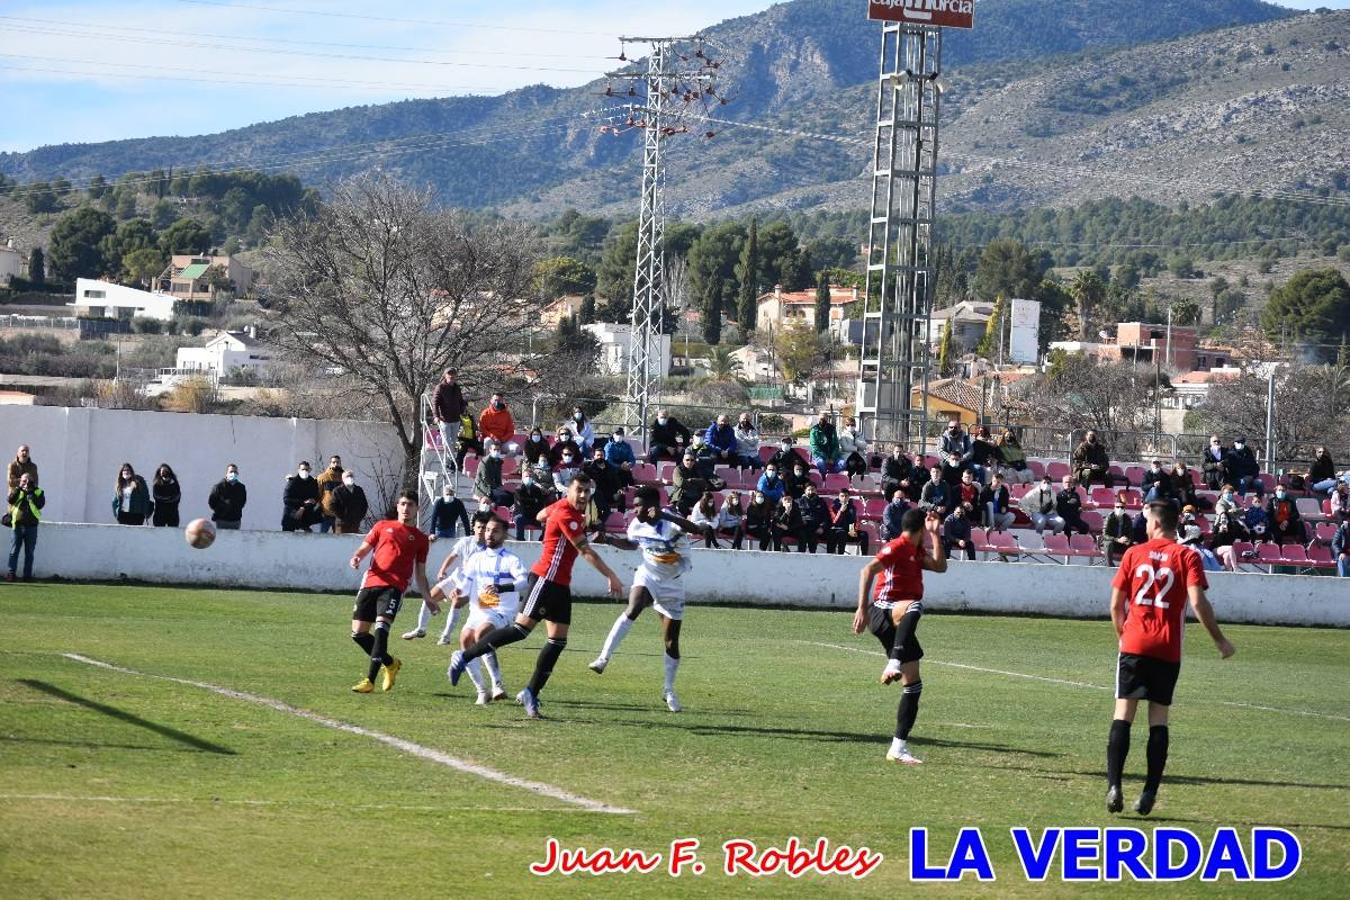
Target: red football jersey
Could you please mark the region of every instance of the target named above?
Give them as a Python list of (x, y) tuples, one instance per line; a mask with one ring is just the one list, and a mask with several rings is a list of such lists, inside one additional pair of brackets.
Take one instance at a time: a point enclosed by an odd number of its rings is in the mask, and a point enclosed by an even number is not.
[(908, 536), (903, 534), (882, 547), (875, 558), (884, 565), (874, 599), (875, 603), (921, 600), (923, 596), (923, 559), (926, 554), (923, 539), (916, 543), (912, 542)]
[(412, 579), (416, 564), (426, 564), (429, 548), (428, 536), (418, 528), (406, 526), (396, 520), (383, 520), (376, 523), (363, 540), (373, 548), (370, 565), (361, 584), (363, 588), (382, 587), (391, 587), (401, 592), (406, 591)]
[(1181, 662), (1182, 641), (1189, 586), (1207, 589), (1208, 585), (1200, 556), (1193, 550), (1167, 539), (1156, 539), (1127, 550), (1112, 586), (1126, 593), (1127, 611), (1124, 629), (1120, 639), (1120, 652), (1148, 656), (1171, 662)]
[(584, 534), (585, 526), (585, 516), (583, 512), (576, 510), (568, 500), (564, 498), (549, 506), (543, 532), (541, 557), (531, 569), (535, 575), (562, 586), (570, 586), (573, 564), (579, 554), (569, 537)]

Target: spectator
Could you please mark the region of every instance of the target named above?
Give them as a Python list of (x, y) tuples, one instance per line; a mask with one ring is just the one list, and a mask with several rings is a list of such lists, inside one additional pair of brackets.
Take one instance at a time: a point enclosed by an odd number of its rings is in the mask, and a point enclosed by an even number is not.
[(1217, 490), (1225, 481), (1226, 458), (1229, 451), (1225, 448), (1217, 435), (1212, 435), (1209, 440), (1209, 445), (1202, 455), (1202, 476), (1209, 490)]
[(948, 510), (954, 506), (954, 489), (943, 477), (943, 470), (935, 465), (930, 471), (930, 480), (923, 485), (920, 496), (919, 507), (939, 516), (945, 516)]
[(281, 527), (284, 532), (296, 532), (311, 533), (312, 526), (318, 522), (321, 517), (319, 506), (319, 489), (317, 483), (311, 476), (311, 464), (307, 461), (300, 461), (296, 474), (286, 478), (283, 494), (283, 514)]
[(468, 407), (461, 388), (457, 381), (457, 369), (448, 368), (434, 390), (432, 402), (434, 418), (439, 430), (443, 447), (448, 449), (451, 445), (450, 432), (461, 426), (461, 418), (467, 411)]
[(997, 442), (997, 446), (1004, 463), (1008, 480), (1015, 483), (1024, 484), (1030, 483), (1035, 480), (1034, 475), (1027, 465), (1025, 452), (1021, 445), (1016, 431), (1010, 428), (1000, 435)]
[(591, 452), (592, 458), (583, 465), (583, 472), (592, 478), (594, 486), (592, 498), (596, 505), (601, 521), (605, 520), (615, 505), (616, 495), (620, 489), (616, 471), (606, 460), (604, 447), (595, 447)]
[(1071, 530), (1084, 534), (1090, 534), (1090, 529), (1082, 517), (1082, 499), (1079, 493), (1079, 489), (1070, 476), (1066, 476), (1063, 481), (1062, 489), (1056, 497), (1055, 508), (1056, 513), (1063, 523), (1063, 527), (1066, 534)]
[(550, 444), (544, 439), (541, 428), (534, 426), (531, 430), (522, 450), (526, 466), (537, 466), (541, 459), (551, 466), (552, 461)]
[(842, 460), (840, 468), (848, 473), (850, 478), (858, 478), (867, 474), (869, 468), (868, 455), (869, 445), (860, 434), (855, 417), (846, 415), (843, 427), (838, 429), (839, 452)]
[(864, 557), (868, 556), (870, 543), (869, 535), (858, 527), (857, 509), (847, 488), (840, 490), (837, 497), (830, 505), (826, 536), (826, 552), (842, 555), (849, 543), (857, 542), (860, 548), (860, 554)]
[(883, 543), (887, 543), (899, 537), (903, 532), (902, 523), (904, 515), (911, 507), (909, 499), (903, 489), (898, 489), (892, 493), (890, 501), (883, 512), (881, 539)]
[(708, 427), (703, 437), (704, 442), (715, 459), (715, 464), (728, 465), (737, 465), (740, 460), (738, 452), (738, 443), (735, 432), (728, 415), (722, 414)]
[(1260, 542), (1270, 540), (1270, 517), (1260, 497), (1253, 496), (1243, 518), (1243, 524), (1254, 542)]
[(692, 435), (690, 447), (686, 450), (686, 454), (692, 453), (696, 461), (696, 468), (702, 478), (711, 482), (714, 478), (715, 467), (718, 463), (716, 454), (706, 442), (702, 433), (696, 433)]
[(950, 558), (955, 558), (958, 552), (964, 555), (965, 559), (973, 561), (976, 557), (972, 535), (972, 526), (970, 520), (970, 508), (965, 504), (958, 504), (951, 514), (946, 517), (943, 526), (942, 539), (945, 553)]
[(760, 477), (757, 483), (757, 491), (763, 494), (770, 504), (776, 506), (787, 491), (787, 486), (783, 479), (779, 477), (777, 466), (771, 462), (766, 467), (765, 472)]
[(816, 553), (818, 546), (822, 541), (828, 542), (827, 530), (830, 519), (829, 509), (824, 500), (819, 497), (815, 484), (808, 481), (803, 495), (797, 504), (801, 512), (803, 527), (803, 536), (810, 553)]
[(343, 472), (341, 483), (329, 493), (328, 508), (332, 511), (334, 520), (333, 529), (334, 533), (342, 535), (359, 534), (364, 533), (363, 525), (369, 510), (369, 504), (363, 489), (356, 482), (354, 473), (348, 470)]
[(1313, 461), (1309, 469), (1307, 480), (1308, 489), (1320, 493), (1327, 494), (1331, 492), (1339, 482), (1336, 476), (1335, 464), (1325, 446), (1318, 446)]
[(595, 442), (595, 432), (591, 423), (580, 406), (574, 407), (574, 409), (569, 427), (575, 435), (576, 440), (582, 451), (584, 456), (589, 455)]
[(745, 532), (750, 539), (759, 541), (759, 550), (764, 551), (769, 549), (773, 540), (772, 526), (774, 513), (777, 507), (777, 502), (768, 500), (763, 490), (756, 490), (746, 511)]
[(319, 489), (320, 533), (328, 533), (333, 529), (336, 519), (331, 504), (331, 492), (342, 484), (342, 479), (344, 472), (340, 456), (334, 454), (330, 459), (327, 469), (316, 478), (316, 483)]
[(208, 505), (212, 512), (212, 520), (218, 530), (240, 530), (243, 511), (247, 501), (247, 492), (244, 484), (239, 481), (237, 465), (232, 463), (227, 465), (223, 479), (212, 488), (208, 498)]
[[(563, 463), (563, 457), (568, 454), (572, 455), (574, 461), (580, 463), (585, 457), (579, 444), (575, 441), (569, 428), (565, 425), (559, 427), (555, 441), (548, 456), (553, 469), (559, 468)], [(566, 493), (566, 486), (559, 493)]]
[(708, 483), (699, 470), (696, 456), (692, 450), (686, 450), (681, 460), (672, 473), (672, 484), (670, 494), (670, 501), (684, 516), (688, 516), (701, 497), (708, 490)]
[(30, 458), (30, 448), (26, 445), (20, 445), (17, 450), (15, 459), (10, 462), (8, 468), (8, 490), (12, 492), (18, 487), (21, 476), (27, 473), (30, 477), (30, 482), (35, 488), (38, 484), (38, 470), (36, 465)]
[[(1350, 522), (1342, 521), (1332, 539), (1331, 548), (1337, 564), (1337, 573), (1339, 577), (1350, 577)], [(11, 577), (13, 572), (13, 555), (11, 555)]]
[(537, 520), (538, 514), (553, 502), (553, 496), (536, 477), (532, 470), (526, 468), (521, 475), (521, 483), (515, 494), (512, 517), (515, 528), (517, 541), (525, 541), (527, 528), (540, 527)]
[(757, 469), (761, 467), (759, 452), (761, 441), (758, 429), (754, 426), (752, 418), (748, 413), (742, 413), (734, 430), (737, 446), (736, 450), (741, 468)]
[(1104, 444), (1098, 440), (1095, 430), (1088, 430), (1084, 440), (1075, 450), (1073, 454), (1074, 471), (1080, 484), (1087, 488), (1092, 482), (1098, 482), (1108, 488), (1112, 486), (1112, 479), (1108, 469), (1110, 465), (1108, 452)]
[(1215, 504), (1215, 514), (1211, 544), (1212, 548), (1230, 545), (1239, 540), (1245, 539), (1247, 532), (1243, 523), (1242, 514), (1232, 485), (1224, 484), (1221, 488), (1220, 496)]
[(770, 458), (768, 463), (777, 467), (777, 470), (785, 475), (793, 471), (793, 467), (797, 461), (805, 461), (805, 457), (793, 447), (794, 439), (790, 435), (783, 437), (780, 441), (779, 448)]
[(785, 494), (774, 512), (772, 527), (774, 547), (775, 551), (785, 551), (789, 539), (796, 541), (799, 552), (805, 552), (806, 545), (802, 515), (800, 510), (791, 494)]
[(480, 437), (477, 425), (472, 415), (466, 411), (460, 416), (460, 428), (455, 447), (455, 457), (457, 466), (462, 468), (464, 459), (471, 449), (480, 458), (484, 453), (483, 444)]
[(1002, 473), (997, 473), (992, 476), (990, 485), (982, 492), (979, 500), (980, 508), (985, 511), (987, 527), (997, 531), (1005, 531), (1012, 527), (1016, 516), (1011, 512), (1009, 488), (1004, 484), (1004, 477)]
[(1156, 458), (1142, 477), (1141, 484), (1143, 499), (1145, 505), (1158, 500), (1167, 500), (1171, 495), (1171, 479), (1168, 473), (1164, 470), (1162, 461)]
[(1350, 484), (1342, 481), (1337, 484), (1335, 489), (1331, 494), (1329, 502), (1330, 512), (1333, 521), (1339, 524), (1350, 520)]
[(745, 532), (745, 520), (746, 516), (739, 492), (733, 491), (727, 493), (719, 511), (717, 526), (717, 533), (724, 537), (732, 537), (732, 549), (737, 550), (741, 549)]
[(667, 409), (659, 409), (651, 430), (648, 458), (650, 464), (662, 459), (680, 460), (685, 448), (689, 446), (691, 439), (691, 432), (677, 418), (670, 416)]
[(1295, 501), (1288, 493), (1285, 485), (1278, 485), (1267, 507), (1267, 513), (1271, 535), (1277, 544), (1294, 543), (1303, 544), (1306, 540), (1305, 529)]
[(514, 456), (520, 448), (512, 442), (515, 432), (515, 423), (502, 393), (496, 391), (491, 397), (489, 404), (479, 415), (478, 428), (483, 438), (484, 444), (490, 439), (496, 443), (500, 452), (505, 455)]
[(805, 494), (806, 486), (813, 484), (806, 464), (799, 460), (793, 464), (790, 471), (784, 473), (783, 479), (786, 485), (787, 493), (797, 500)]
[(1239, 437), (1225, 456), (1225, 473), (1227, 482), (1234, 485), (1238, 496), (1245, 496), (1250, 489), (1258, 497), (1264, 497), (1264, 486), (1260, 478), (1260, 468), (1253, 451), (1247, 446), (1244, 438)]
[(1144, 508), (1140, 510), (1135, 516), (1133, 524), (1133, 539), (1135, 544), (1139, 544), (1146, 543), (1150, 539), (1148, 533), (1148, 520)]
[(461, 528), (466, 537), (471, 533), (471, 525), (465, 504), (456, 495), (456, 489), (454, 483), (446, 483), (442, 488), (442, 494), (433, 503), (431, 513), (431, 540), (457, 537), (457, 528)]
[(981, 480), (985, 482), (989, 480), (987, 473), (992, 469), (1000, 468), (1006, 463), (999, 448), (992, 440), (988, 428), (982, 425), (976, 429), (972, 444), (972, 455), (971, 460), (972, 466), (981, 476)]
[(118, 474), (112, 506), (118, 524), (136, 526), (143, 525), (153, 510), (153, 505), (148, 488), (143, 478), (135, 473), (130, 463), (124, 463)]
[(704, 532), (705, 545), (708, 549), (717, 547), (716, 534), (719, 517), (719, 509), (715, 493), (708, 492), (702, 496), (694, 507), (690, 516), (691, 521), (702, 528)]
[(171, 467), (166, 463), (162, 463), (157, 469), (151, 488), (151, 498), (153, 502), (152, 524), (157, 527), (179, 527), (180, 520), (181, 487)]
[[(486, 456), (480, 460), (475, 477), (474, 494), (481, 508), (510, 507), (514, 504), (514, 495), (503, 487), (503, 460), (501, 447), (494, 441), (485, 441)], [(571, 473), (566, 478), (571, 479)]]
[(917, 470), (913, 461), (905, 454), (902, 446), (898, 444), (893, 447), (891, 454), (882, 461), (882, 495), (890, 499), (897, 490), (901, 490), (911, 503), (918, 501), (922, 485), (922, 474)]
[(1208, 509), (1211, 504), (1206, 500), (1199, 498), (1191, 472), (1185, 463), (1178, 461), (1174, 465), (1170, 478), (1172, 485), (1172, 500), (1182, 508), (1188, 505), (1201, 509)]
[(1201, 559), (1203, 568), (1207, 571), (1220, 571), (1224, 570), (1224, 565), (1213, 551), (1202, 544), (1203, 533), (1198, 523), (1194, 507), (1185, 507), (1178, 531), (1178, 542), (1194, 550)]
[[(944, 477), (952, 486), (959, 482), (961, 473), (973, 464), (973, 444), (968, 434), (963, 431), (959, 420), (952, 420), (940, 439), (939, 449), (943, 458)], [(982, 473), (976, 472), (982, 479)]]
[(1115, 567), (1118, 559), (1130, 547), (1134, 545), (1134, 530), (1133, 517), (1127, 512), (1122, 498), (1117, 497), (1112, 513), (1108, 515), (1105, 521), (1101, 542), (1103, 552), (1106, 558), (1106, 566)]
[(1048, 526), (1053, 535), (1063, 530), (1065, 525), (1064, 521), (1057, 513), (1056, 495), (1050, 476), (1044, 476), (1039, 485), (1024, 495), (1019, 506), (1028, 516), (1038, 534), (1043, 532)]
[(822, 476), (834, 472), (840, 471), (841, 450), (837, 430), (830, 420), (829, 412), (821, 412), (816, 423), (811, 427), (808, 438), (810, 451), (813, 463)]
[(981, 486), (975, 481), (974, 472), (969, 469), (962, 473), (960, 482), (956, 487), (954, 499), (957, 504), (965, 504), (970, 506), (972, 510), (979, 506), (982, 492)]
[(604, 449), (606, 461), (617, 470), (627, 474), (625, 487), (632, 483), (631, 472), (637, 461), (632, 445), (626, 440), (626, 432), (623, 426), (616, 426), (609, 441), (605, 444)]
[(45, 494), (37, 484), (35, 476), (30, 471), (22, 471), (14, 487), (9, 490), (7, 503), (9, 508), (6, 518), (12, 530), (11, 546), (6, 580), (12, 582), (16, 580), (18, 561), (21, 549), (24, 556), (23, 581), (32, 581), (33, 560), (42, 510), (45, 505)]

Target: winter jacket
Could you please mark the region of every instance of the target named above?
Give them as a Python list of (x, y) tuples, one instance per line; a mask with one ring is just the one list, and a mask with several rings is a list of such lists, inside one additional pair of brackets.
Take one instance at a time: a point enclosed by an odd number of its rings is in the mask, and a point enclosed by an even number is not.
[(589, 420), (584, 420), (579, 425), (574, 418), (567, 424), (573, 434), (574, 439), (587, 454), (594, 444), (595, 436), (594, 428)]
[(828, 525), (829, 519), (829, 511), (825, 501), (817, 494), (814, 498), (805, 495), (795, 504), (801, 511), (804, 524), (809, 530), (814, 531)]
[(626, 440), (619, 438), (612, 438), (604, 447), (606, 461), (612, 466), (619, 468), (625, 463), (632, 465), (636, 464), (636, 457), (632, 447)]
[(697, 464), (693, 467), (685, 467), (682, 462), (675, 467), (672, 476), (672, 485), (670, 493), (670, 502), (681, 509), (691, 509), (708, 489), (708, 482), (697, 469)]
[(320, 503), (324, 516), (331, 518), (337, 518), (331, 506), (331, 492), (342, 485), (343, 467), (339, 466), (327, 468), (317, 476), (315, 480), (318, 486)]
[(803, 471), (800, 477), (796, 474), (795, 469), (780, 475), (786, 487), (786, 492), (796, 500), (801, 498), (804, 494), (806, 485), (811, 484), (809, 471)]
[[(129, 508), (125, 511), (132, 515), (140, 515), (148, 517), (153, 513), (153, 505), (147, 485), (143, 478), (139, 475), (134, 476), (133, 491), (130, 499)], [(112, 510), (115, 518), (122, 510), (123, 495), (120, 489), (115, 491), (112, 501)]]
[(791, 534), (799, 534), (802, 530), (804, 525), (802, 513), (795, 501), (791, 508), (786, 508), (781, 504), (774, 510), (772, 522), (775, 529), (785, 531)]
[(502, 487), (502, 458), (489, 455), (480, 460), (475, 476), (474, 489), (475, 495), (481, 497), (491, 497), (492, 491)]
[(1085, 440), (1075, 449), (1073, 456), (1074, 468), (1076, 472), (1086, 470), (1105, 472), (1109, 469), (1109, 456), (1104, 445), (1100, 440), (1090, 443)]
[(943, 481), (934, 482), (930, 480), (923, 485), (920, 498), (920, 506), (925, 509), (933, 510), (938, 509), (950, 509), (952, 504), (952, 488), (947, 482)]
[(840, 455), (846, 458), (854, 452), (864, 456), (868, 450), (868, 443), (860, 436), (856, 427), (845, 426), (838, 429), (838, 443)]
[(536, 465), (541, 458), (551, 464), (551, 447), (541, 434), (538, 441), (533, 440), (533, 434), (522, 443), (522, 450), (526, 463), (531, 466)]
[(972, 448), (972, 462), (978, 466), (985, 467), (995, 464), (1000, 464), (1004, 462), (1003, 456), (998, 446), (992, 442), (981, 439), (975, 439)]
[(1342, 523), (1337, 530), (1332, 539), (1331, 548), (1334, 555), (1338, 556), (1350, 552), (1350, 523)]
[(989, 504), (994, 504), (994, 514), (1003, 514), (1009, 510), (1010, 500), (1010, 492), (1006, 486), (1002, 486), (995, 491), (991, 485), (982, 491), (979, 500), (981, 507), (985, 507)]
[(1154, 484), (1161, 482), (1163, 486), (1160, 490), (1166, 493), (1170, 492), (1171, 486), (1171, 476), (1166, 470), (1160, 469), (1155, 470), (1151, 466), (1145, 473), (1141, 481), (1141, 490), (1144, 495), (1147, 495)]
[(151, 486), (152, 499), (155, 507), (162, 515), (176, 513), (181, 500), (181, 487), (177, 479), (173, 478), (167, 481), (155, 480)]
[(1103, 544), (1115, 544), (1117, 538), (1125, 538), (1132, 543), (1134, 530), (1133, 518), (1128, 512), (1117, 514), (1113, 511), (1105, 520), (1103, 532)]
[(724, 453), (736, 454), (738, 448), (734, 427), (729, 424), (721, 427), (715, 422), (708, 426), (705, 432), (704, 439), (707, 445), (719, 454)]
[(45, 494), (40, 487), (32, 486), (26, 493), (17, 486), (10, 491), (8, 497), (8, 513), (11, 517), (11, 527), (16, 528), (40, 525), (41, 511), (45, 505)]
[(954, 546), (957, 541), (972, 542), (972, 526), (970, 521), (964, 514), (952, 513), (945, 518), (943, 526), (943, 538), (950, 546)]
[(8, 487), (11, 491), (18, 487), (22, 475), (27, 473), (30, 477), (30, 483), (35, 486), (39, 484), (37, 467), (30, 457), (28, 461), (23, 463), (19, 462), (17, 458), (11, 461), (8, 466)]
[(996, 445), (1005, 465), (1015, 470), (1026, 470), (1026, 455), (1024, 449), (1019, 445), (1006, 440), (1002, 443)]
[(811, 455), (815, 458), (831, 461), (840, 459), (840, 446), (837, 431), (831, 423), (817, 423), (810, 428), (809, 437), (809, 444)]
[(1230, 483), (1242, 478), (1254, 478), (1260, 474), (1260, 467), (1251, 448), (1244, 445), (1243, 450), (1230, 449), (1225, 456), (1224, 471)]
[(954, 456), (963, 461), (970, 461), (973, 457), (973, 449), (970, 436), (964, 431), (953, 432), (949, 430), (943, 433), (940, 440), (940, 449), (943, 457)]
[(1337, 519), (1350, 518), (1350, 493), (1343, 494), (1338, 490), (1334, 490), (1331, 495), (1329, 502), (1330, 512), (1333, 519)]
[(1323, 481), (1335, 478), (1336, 474), (1334, 461), (1328, 456), (1316, 458), (1311, 465), (1308, 476), (1308, 481), (1314, 484)]
[(915, 466), (911, 459), (902, 453), (899, 457), (887, 456), (882, 463), (882, 476), (883, 484), (898, 486), (899, 481), (910, 480), (914, 477)]
[(301, 478), (297, 475), (291, 475), (286, 478), (283, 494), (283, 505), (286, 512), (293, 513), (310, 501), (318, 502), (320, 489), (316, 480), (312, 478)]
[(1055, 507), (1056, 514), (1067, 522), (1076, 522), (1081, 520), (1082, 499), (1075, 487), (1060, 491), (1056, 496)]
[(443, 496), (437, 498), (432, 506), (431, 527), (433, 533), (449, 532), (454, 534), (456, 523), (460, 525), (465, 536), (471, 534), (472, 530), (470, 521), (464, 502), (457, 497), (446, 500)]
[(738, 425), (732, 429), (736, 440), (736, 451), (739, 456), (757, 458), (761, 441), (758, 431), (753, 428), (743, 429)]
[(569, 451), (573, 454), (575, 466), (581, 465), (584, 455), (582, 449), (570, 435), (566, 440), (555, 442), (549, 453), (549, 459), (553, 468), (558, 468), (562, 463), (562, 456)]
[(723, 530), (734, 531), (744, 523), (745, 517), (744, 507), (738, 507), (737, 511), (732, 511), (725, 500), (718, 511), (717, 530)]
[(491, 438), (501, 444), (505, 444), (513, 438), (515, 431), (515, 424), (509, 409), (504, 403), (501, 410), (494, 409), (490, 404), (479, 416), (478, 429), (483, 436)]
[(772, 479), (766, 474), (759, 477), (756, 489), (764, 495), (767, 502), (776, 505), (787, 491), (786, 484), (781, 476), (775, 475)]
[(830, 512), (827, 527), (846, 530), (857, 525), (857, 512), (855, 503), (851, 500), (847, 500), (842, 503), (837, 499), (830, 502)]
[(433, 393), (433, 407), (436, 417), (444, 422), (453, 423), (458, 421), (467, 409), (467, 404), (461, 387), (458, 383), (448, 384), (443, 381), (438, 383)]
[(893, 501), (887, 504), (883, 513), (882, 530), (882, 540), (889, 541), (898, 538), (902, 532), (902, 522), (904, 515), (912, 506), (906, 501), (895, 502)]
[(538, 513), (553, 502), (552, 494), (538, 483), (532, 482), (529, 485), (522, 483), (516, 492), (513, 514), (521, 516), (530, 524), (535, 523)]
[(359, 528), (369, 512), (369, 504), (363, 489), (358, 485), (339, 484), (329, 493), (325, 503), (326, 510), (331, 509), (332, 515), (343, 527), (344, 531), (349, 529), (355, 531)]
[[(1271, 533), (1290, 534), (1302, 540), (1304, 533), (1300, 514), (1294, 499), (1290, 497), (1282, 499), (1272, 497), (1268, 502), (1266, 510)], [(1285, 526), (1282, 530), (1278, 525), (1283, 520)]]
[(661, 425), (658, 421), (654, 421), (651, 427), (650, 445), (667, 447), (686, 446), (691, 442), (691, 432), (674, 416), (668, 417), (665, 425)]
[(1036, 487), (1024, 495), (1019, 504), (1020, 508), (1029, 515), (1047, 515), (1055, 512), (1056, 494), (1053, 488)]
[(242, 482), (223, 479), (212, 488), (208, 500), (208, 505), (212, 512), (212, 520), (216, 522), (239, 522), (242, 518), (242, 513), (247, 501), (247, 490)]
[(796, 463), (801, 462), (809, 465), (810, 461), (803, 456), (796, 448), (789, 448), (785, 450), (780, 447), (768, 461), (766, 465), (774, 465), (780, 474), (791, 472)]

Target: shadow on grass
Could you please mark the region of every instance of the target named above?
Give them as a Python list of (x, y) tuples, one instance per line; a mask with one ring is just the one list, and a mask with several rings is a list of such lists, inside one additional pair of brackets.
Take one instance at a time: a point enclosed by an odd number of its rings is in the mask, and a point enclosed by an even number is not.
[[(1225, 785), (1263, 787), (1282, 787), (1321, 790), (1342, 791), (1350, 791), (1350, 784), (1333, 784), (1239, 778), (1177, 775), (1165, 774), (1163, 783), (1177, 785)], [(1105, 775), (1104, 771), (1059, 771), (1032, 769), (1022, 766), (1003, 765), (992, 767), (1006, 770), (1030, 772), (1034, 774), (1062, 778), (1071, 778), (1104, 779)], [(916, 743), (922, 742), (916, 739)]]
[(221, 755), (236, 755), (235, 751), (199, 738), (176, 729), (147, 720), (128, 712), (71, 693), (49, 683), (28, 679), (19, 679), (17, 683), (57, 698), (152, 732), (198, 750)]
[(0, 742), (93, 749), (97, 750), (112, 749), (157, 752), (175, 752), (182, 753), (199, 752), (195, 749), (181, 748), (169, 748), (158, 746), (84, 741), (62, 740), (4, 735), (0, 737)]
[(1343, 831), (1350, 831), (1350, 825), (1341, 825), (1322, 823), (1292, 823), (1268, 821), (1248, 821), (1225, 819), (1221, 821), (1204, 819), (1158, 816), (1133, 816), (1140, 821), (1149, 821), (1169, 823), (1242, 828), (1265, 828), (1276, 827), (1290, 830), (1301, 829), (1321, 829)]

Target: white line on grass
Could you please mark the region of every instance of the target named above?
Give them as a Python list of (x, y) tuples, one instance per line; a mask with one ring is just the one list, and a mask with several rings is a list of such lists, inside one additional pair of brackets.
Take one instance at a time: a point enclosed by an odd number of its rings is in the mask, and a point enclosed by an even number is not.
[(549, 809), (537, 807), (407, 805), (397, 804), (346, 804), (321, 801), (273, 799), (176, 798), (96, 796), (78, 796), (43, 794), (0, 794), (0, 800), (63, 803), (108, 803), (149, 805), (170, 804), (228, 805), (258, 807), (271, 807), (290, 806), (348, 811), (389, 811), (446, 813), (451, 812), (526, 813), (589, 813), (584, 809)]
[[(925, 657), (925, 664), (942, 666), (1075, 687), (1106, 691), (1112, 691), (1110, 687), (1043, 676), (1000, 670), (938, 660)], [(1199, 702), (1231, 707), (1317, 718), (1335, 721), (1350, 722), (1350, 717), (1287, 707), (1279, 708), (1234, 701), (1200, 700)], [(794, 641), (797, 643), (873, 656), (886, 656), (879, 651), (828, 643), (807, 641)]]
[(80, 663), (124, 674), (151, 678), (199, 688), (230, 698), (266, 707), (316, 723), (325, 727), (370, 738), (416, 757), (468, 774), (551, 798), (595, 813), (629, 815), (636, 811), (591, 800), (550, 785), (516, 777), (481, 765), (456, 758), (441, 751), (400, 738), (334, 719), (263, 696), (172, 676), (145, 673), (104, 662), (73, 653), (63, 653), (64, 657)]

